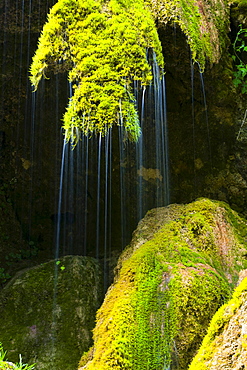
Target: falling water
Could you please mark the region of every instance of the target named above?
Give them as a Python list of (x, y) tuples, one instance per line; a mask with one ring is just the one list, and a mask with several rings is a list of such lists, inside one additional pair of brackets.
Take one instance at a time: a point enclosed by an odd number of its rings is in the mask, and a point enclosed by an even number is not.
[(211, 145), (210, 132), (209, 128), (208, 113), (206, 97), (205, 87), (204, 82), (203, 73), (201, 70), (199, 63), (198, 64), (199, 71), (200, 77), (201, 87), (203, 103), (204, 107), (205, 115), (206, 126), (207, 132), (208, 146), (209, 160), (211, 168), (212, 170), (212, 162)]
[[(124, 142), (124, 129), (120, 111), (120, 118), (117, 137), (115, 132), (110, 132), (106, 137), (92, 138), (82, 137), (75, 149), (71, 150), (71, 145), (67, 144), (68, 150), (63, 149), (59, 199), (57, 215), (60, 225), (63, 214), (63, 236), (61, 241), (61, 226), (57, 225), (56, 251), (60, 250), (60, 254), (72, 253), (91, 255), (102, 261), (104, 271), (108, 270), (108, 263), (112, 250), (124, 248), (130, 240), (132, 231), (148, 209), (169, 204), (168, 151), (165, 93), (165, 82), (154, 59), (154, 84), (149, 88), (138, 87), (140, 94), (137, 90), (135, 95), (140, 97), (140, 117), (142, 129), (141, 138), (137, 144)], [(66, 216), (71, 214), (74, 219), (71, 223)], [(105, 289), (108, 279), (105, 273)], [(137, 162), (138, 168), (132, 165)], [(96, 240), (91, 239), (94, 233)], [(94, 244), (95, 252), (91, 249)], [(59, 258), (58, 251), (55, 258)], [(111, 144), (114, 137), (114, 145)], [(116, 145), (118, 142), (118, 154)], [(119, 173), (119, 178), (115, 177)]]
[(193, 161), (194, 179), (194, 193), (195, 195), (197, 185), (196, 182), (196, 171), (195, 164), (196, 158), (195, 147), (196, 149), (195, 140), (195, 116), (194, 97), (194, 64), (192, 60), (192, 58), (190, 55), (191, 74), (191, 106), (192, 124), (192, 134), (193, 152)]
[(60, 242), (61, 222), (61, 215), (62, 205), (63, 189), (64, 181), (65, 163), (66, 151), (67, 147), (66, 140), (64, 140), (63, 145), (62, 155), (61, 164), (61, 170), (59, 187), (58, 202), (58, 208), (56, 224), (56, 236), (55, 255), (55, 260), (58, 260), (60, 255)]
[[(119, 128), (118, 132), (119, 132), (118, 142), (119, 140), (119, 164), (120, 186), (120, 211), (121, 217), (120, 221), (121, 225), (121, 247), (122, 251), (125, 246), (126, 230), (126, 216), (125, 212), (126, 208), (126, 195), (125, 178), (126, 178), (125, 174), (126, 172), (125, 168), (126, 162), (126, 156), (125, 158), (126, 152), (124, 146), (124, 138), (123, 123), (122, 119), (121, 110), (120, 109), (120, 114)], [(120, 108), (121, 109), (121, 105), (120, 104)]]
[[(82, 161), (84, 158), (85, 162), (85, 190), (84, 195), (85, 193), (85, 200), (84, 219), (84, 241), (83, 245), (84, 247), (83, 249), (84, 255), (87, 255), (87, 225), (88, 205), (88, 175), (89, 161), (88, 157), (89, 149), (89, 138), (87, 137), (86, 136), (84, 140), (82, 139), (85, 143), (85, 155), (82, 154)], [(83, 154), (83, 149), (82, 152)]]
[(138, 183), (137, 193), (138, 201), (138, 220), (140, 220), (143, 216), (143, 179), (142, 175), (143, 159), (143, 132), (145, 105), (145, 98), (146, 86), (142, 86), (141, 89), (142, 90), (141, 97), (141, 106), (140, 123), (141, 131), (142, 129), (141, 135), (137, 143), (136, 144), (136, 153), (137, 151), (136, 158), (137, 168), (140, 172)]
[[(35, 136), (34, 138), (35, 132), (35, 121), (36, 101), (36, 94), (35, 92), (32, 96), (31, 117), (31, 134), (30, 136), (31, 140), (30, 151), (30, 163), (34, 163), (34, 148)], [(31, 180), (29, 184), (29, 197), (28, 202), (29, 206), (28, 215), (29, 225), (28, 234), (29, 244), (31, 241), (30, 236), (32, 232), (32, 213), (33, 193), (33, 180), (32, 182), (33, 176), (33, 166), (31, 166), (30, 171), (30, 178)]]
[(61, 225), (61, 217), (62, 201), (64, 181), (65, 163), (67, 144), (64, 138), (63, 145), (61, 164), (61, 168), (59, 188), (58, 201), (58, 208), (56, 226), (56, 232), (55, 253), (54, 276), (54, 285), (53, 296), (52, 319), (52, 336), (51, 340), (52, 340), (51, 352), (52, 354), (51, 359), (51, 363), (53, 362), (53, 358), (52, 358), (55, 353), (56, 330), (57, 316), (57, 289), (59, 266), (60, 249)]
[(99, 135), (98, 144), (98, 159), (97, 178), (97, 204), (96, 223), (96, 252), (95, 256), (98, 260), (99, 256), (99, 247), (100, 239), (99, 241), (100, 231), (100, 198), (101, 178), (100, 174), (101, 170), (101, 146), (102, 142), (101, 139), (101, 134)]
[(150, 208), (168, 205), (170, 198), (169, 193), (168, 138), (167, 126), (166, 107), (165, 80), (159, 68), (154, 54), (150, 58), (152, 63), (153, 75), (154, 76), (152, 85), (142, 89), (141, 99), (139, 99), (140, 112), (142, 131), (142, 136), (136, 146), (136, 162), (138, 166), (138, 212), (137, 219), (140, 220)]
[[(30, 0), (22, 0), (10, 1), (6, 0), (1, 2), (0, 8), (1, 36), (1, 99), (0, 108), (1, 130), (1, 140), (5, 145), (5, 164), (2, 164), (1, 171), (1, 186), (3, 182), (10, 195), (17, 217), (21, 224), (24, 238), (29, 242), (32, 238), (32, 231), (35, 220), (33, 209), (35, 192), (33, 178), (38, 174), (34, 172), (39, 166), (37, 148), (36, 144), (37, 128), (36, 103), (39, 107), (41, 102), (37, 99), (37, 95), (32, 93), (30, 83), (28, 77), (31, 60), (35, 46), (34, 38), (37, 40), (39, 30), (34, 18), (37, 5)], [(40, 18), (42, 24), (46, 15), (43, 8)], [(50, 7), (55, 1), (48, 1)], [(36, 160), (36, 167), (33, 165)]]
[(170, 199), (169, 190), (169, 171), (168, 144), (168, 132), (167, 127), (166, 104), (166, 95), (165, 80), (164, 75), (162, 75), (156, 60), (155, 53), (154, 55), (153, 69), (154, 81), (154, 90), (155, 112), (155, 128), (156, 136), (155, 134), (156, 150), (156, 165), (162, 175), (162, 186), (160, 186), (158, 177), (156, 178), (157, 190), (157, 207), (164, 204), (169, 204)]
[[(109, 144), (111, 140), (111, 129), (110, 131), (106, 138), (105, 143), (105, 190), (104, 199), (105, 203), (104, 216), (104, 263), (103, 267), (104, 275), (104, 291), (106, 291), (108, 286), (108, 282), (107, 265), (107, 259), (109, 258), (110, 252), (110, 244), (108, 247), (108, 239), (110, 243), (110, 238), (108, 238), (108, 227), (111, 221), (110, 215), (108, 213), (108, 209), (112, 210), (111, 209), (108, 204), (108, 201), (111, 197), (111, 193), (108, 191), (112, 188), (108, 186), (108, 181), (109, 179), (111, 183), (111, 179), (109, 175), (111, 171), (111, 161), (109, 161), (110, 155), (110, 151), (111, 147)], [(108, 251), (109, 248), (109, 253)]]
[[(7, 29), (11, 9), (15, 9), (13, 26), (16, 30), (13, 35), (13, 54), (17, 60), (13, 63), (14, 79), (17, 83), (17, 99), (15, 107), (16, 114), (12, 114), (17, 122), (13, 131), (14, 153), (16, 163), (23, 163), (23, 168), (16, 165), (14, 176), (18, 185), (15, 189), (14, 205), (23, 226), (25, 238), (30, 241), (34, 239), (46, 249), (51, 242), (51, 236), (54, 235), (53, 255), (57, 259), (66, 254), (81, 254), (99, 258), (106, 272), (111, 254), (124, 248), (129, 241), (138, 221), (143, 217), (148, 209), (169, 204), (168, 153), (165, 94), (165, 81), (161, 77), (154, 56), (152, 58), (154, 78), (152, 86), (146, 87), (135, 82), (135, 93), (142, 132), (138, 144), (123, 141), (125, 133), (121, 116), (118, 130), (115, 126), (106, 137), (94, 138), (82, 137), (74, 150), (70, 143), (65, 144), (59, 128), (66, 99), (72, 95), (72, 86), (67, 84), (62, 76), (57, 75), (41, 82), (37, 93), (32, 92), (28, 80), (29, 68), (39, 32), (49, 8), (54, 4), (55, 0), (33, 2), (29, 0), (17, 0), (11, 5), (9, 1), (5, 0), (4, 5), (2, 61), (2, 75), (6, 76), (8, 71), (7, 58), (10, 33)], [(1, 91), (1, 105), (2, 117), (8, 117), (7, 111), (14, 109), (8, 107), (4, 101), (4, 82)]]

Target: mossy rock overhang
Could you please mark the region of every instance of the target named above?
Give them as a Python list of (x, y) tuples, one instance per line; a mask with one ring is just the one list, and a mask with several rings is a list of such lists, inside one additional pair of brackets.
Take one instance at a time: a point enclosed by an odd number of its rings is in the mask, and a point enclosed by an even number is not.
[(106, 135), (113, 125), (123, 126), (125, 133), (124, 137), (137, 142), (140, 135), (140, 128), (133, 85), (134, 80), (142, 87), (152, 84), (154, 79), (152, 63), (156, 63), (155, 71), (160, 70), (160, 77), (163, 73), (164, 63), (161, 44), (158, 35), (156, 23), (164, 27), (172, 22), (178, 25), (187, 37), (187, 41), (190, 47), (193, 61), (198, 63), (202, 72), (207, 61), (212, 64), (219, 61), (222, 53), (226, 48), (229, 23), (229, 7), (227, 2), (217, 1), (204, 2), (184, 1), (158, 1), (130, 0), (120, 1), (112, 0), (105, 2), (98, 0), (89, 1), (67, 0), (58, 0), (49, 12), (47, 21), (40, 36), (37, 50), (34, 56), (30, 71), (30, 78), (32, 85), (36, 89), (42, 77), (46, 77), (49, 72), (61, 72), (68, 71), (73, 93), (70, 99), (64, 118), (64, 128), (66, 137), (76, 143), (79, 139), (81, 133), (91, 136), (95, 134)]
[(200, 199), (188, 205), (174, 205), (149, 211), (139, 224), (131, 243), (121, 255), (116, 271), (115, 281), (109, 289), (102, 305), (97, 314), (96, 326), (94, 330), (94, 348), (83, 356), (80, 363), (80, 369), (121, 369), (136, 370), (141, 369), (158, 370), (171, 365), (173, 369), (187, 369), (205, 334), (210, 320), (219, 307), (230, 297), (232, 290), (238, 279), (238, 272), (246, 267), (246, 241), (247, 231), (246, 222), (225, 203), (204, 199)]

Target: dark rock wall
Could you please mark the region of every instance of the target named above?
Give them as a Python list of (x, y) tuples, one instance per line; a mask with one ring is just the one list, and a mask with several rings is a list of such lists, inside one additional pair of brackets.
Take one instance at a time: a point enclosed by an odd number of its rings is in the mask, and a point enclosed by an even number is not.
[[(160, 37), (162, 41), (166, 64), (167, 100), (167, 112), (169, 131), (169, 149), (171, 182), (170, 186), (171, 192), (171, 202), (185, 202), (206, 194), (217, 200), (219, 189), (212, 189), (211, 179), (218, 176), (219, 171), (224, 170), (229, 159), (234, 152), (236, 114), (237, 108), (236, 93), (231, 82), (232, 76), (231, 58), (226, 53), (218, 64), (211, 66), (207, 65), (205, 72), (201, 74), (199, 65), (192, 62), (184, 34), (175, 26), (160, 30)], [(229, 201), (229, 188), (224, 199)]]

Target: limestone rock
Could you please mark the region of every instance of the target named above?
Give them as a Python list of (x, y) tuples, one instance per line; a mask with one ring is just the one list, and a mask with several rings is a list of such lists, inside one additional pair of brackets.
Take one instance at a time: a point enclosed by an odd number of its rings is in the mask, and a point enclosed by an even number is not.
[(190, 370), (242, 370), (246, 369), (247, 363), (247, 278), (245, 278), (236, 289), (231, 300), (226, 304), (220, 308), (213, 318), (206, 336), (198, 353), (195, 357), (189, 369)]
[(24, 363), (36, 363), (36, 370), (74, 370), (80, 358), (81, 353), (89, 348), (92, 340), (91, 331), (94, 325), (95, 314), (103, 299), (101, 273), (98, 263), (93, 258), (77, 256), (68, 256), (61, 259), (59, 265), (52, 261), (28, 270), (13, 278), (0, 294), (0, 315), (1, 319), (0, 334), (0, 340), (8, 354), (9, 361), (18, 362), (20, 353)]

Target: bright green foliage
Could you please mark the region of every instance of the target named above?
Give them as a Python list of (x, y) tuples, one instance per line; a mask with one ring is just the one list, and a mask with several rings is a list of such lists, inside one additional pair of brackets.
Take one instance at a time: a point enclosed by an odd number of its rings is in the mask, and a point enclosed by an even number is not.
[(166, 223), (151, 239), (137, 248), (133, 245), (125, 250), (120, 262), (118, 278), (106, 294), (105, 300), (97, 314), (97, 322), (94, 332), (94, 350), (83, 356), (80, 365), (86, 370), (123, 370), (162, 370), (169, 367), (172, 357), (172, 353), (177, 353), (180, 370), (186, 369), (206, 331), (211, 318), (216, 311), (229, 297), (231, 293), (231, 285), (228, 280), (236, 281), (239, 269), (246, 267), (243, 263), (241, 254), (246, 253), (242, 239), (247, 233), (246, 223), (234, 212), (222, 203), (202, 199), (186, 206), (181, 205), (179, 214), (176, 206), (176, 218)]
[(205, 32), (201, 32), (202, 22), (202, 17), (199, 10), (194, 0), (181, 0), (179, 3), (181, 17), (178, 18), (178, 22), (181, 28), (188, 37), (188, 41), (190, 45), (192, 53), (192, 58), (198, 61), (202, 69), (204, 69), (205, 63), (205, 56), (212, 60), (212, 46), (210, 43), (210, 33), (205, 30)]
[(140, 128), (132, 86), (133, 80), (138, 80), (144, 85), (150, 84), (152, 80), (152, 74), (146, 53), (151, 55), (155, 52), (159, 66), (163, 68), (163, 60), (160, 43), (151, 13), (142, 0), (111, 0), (107, 2), (96, 0), (58, 0), (51, 10), (39, 40), (39, 44), (31, 68), (31, 82), (36, 90), (41, 78), (46, 76), (49, 70), (56, 72), (69, 70), (69, 80), (72, 84), (74, 93), (70, 100), (64, 118), (64, 126), (66, 138), (76, 143), (80, 132), (90, 136), (94, 133), (105, 135), (114, 124), (124, 125), (126, 136), (130, 139), (136, 141), (140, 134)]
[(241, 92), (242, 94), (247, 93), (247, 82), (246, 78), (247, 74), (247, 64), (242, 60), (244, 56), (246, 60), (247, 54), (247, 30), (246, 28), (242, 28), (241, 24), (235, 40), (233, 46), (234, 55), (232, 55), (232, 58), (234, 62), (236, 69), (234, 73), (234, 77), (233, 82), (236, 87), (241, 87)]
[(20, 357), (20, 361), (18, 364), (14, 364), (7, 362), (6, 355), (6, 351), (4, 351), (1, 342), (0, 343), (0, 369), (3, 370), (12, 370), (10, 369), (17, 370), (34, 370), (34, 365), (30, 365), (24, 364), (23, 365), (21, 355)]
[(212, 63), (219, 60), (221, 53), (225, 48), (228, 20), (229, 7), (225, 1), (213, 0), (196, 2), (192, 0), (107, 0), (58, 0), (51, 10), (39, 40), (39, 44), (31, 68), (31, 82), (36, 90), (41, 78), (48, 76), (49, 71), (58, 72), (69, 71), (68, 77), (73, 89), (73, 95), (70, 99), (64, 118), (64, 127), (66, 138), (76, 143), (81, 133), (90, 136), (95, 133), (104, 136), (113, 125), (123, 125), (125, 129), (125, 136), (132, 140), (136, 141), (140, 134), (140, 129), (135, 98), (133, 92), (133, 81), (137, 80), (143, 85), (149, 85), (152, 80), (152, 73), (150, 65), (154, 51), (159, 67), (163, 68), (163, 60), (161, 47), (154, 20), (166, 24), (172, 21), (178, 24), (187, 37), (192, 53), (192, 59), (198, 62), (203, 71), (207, 57)]

